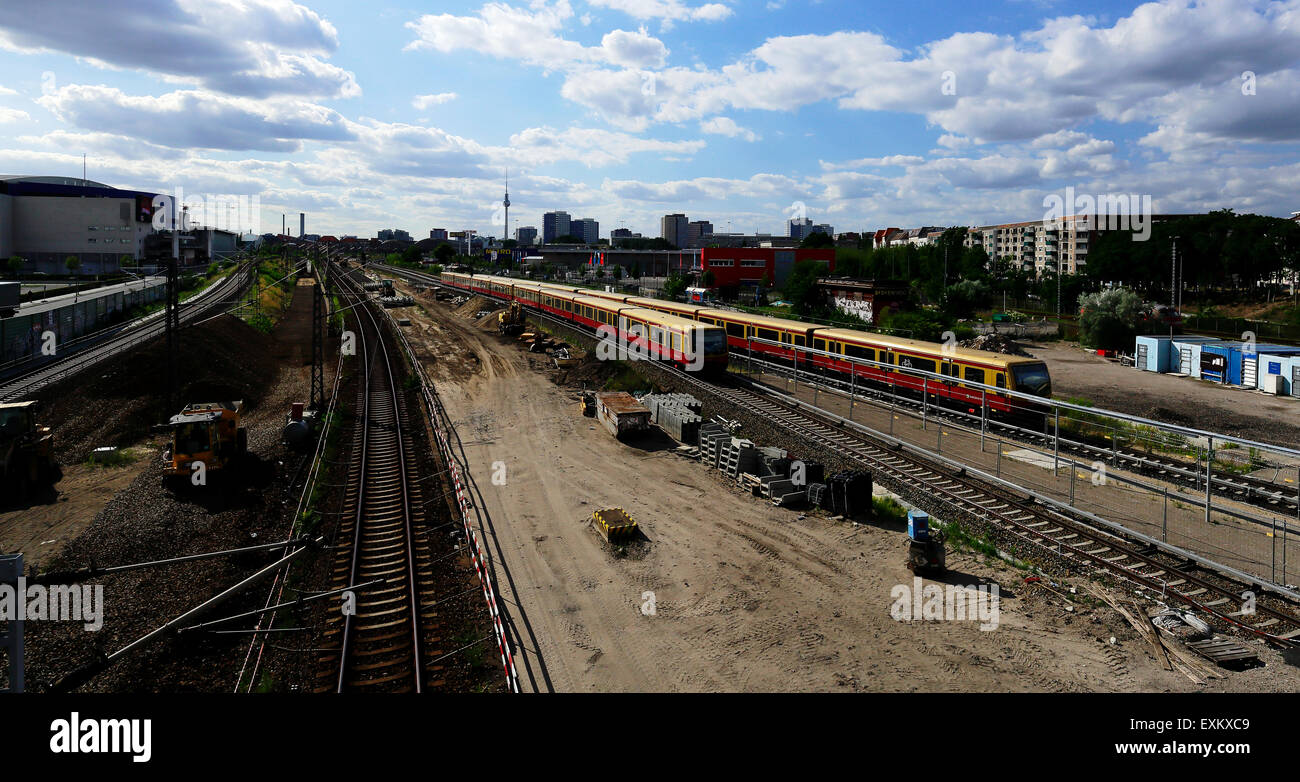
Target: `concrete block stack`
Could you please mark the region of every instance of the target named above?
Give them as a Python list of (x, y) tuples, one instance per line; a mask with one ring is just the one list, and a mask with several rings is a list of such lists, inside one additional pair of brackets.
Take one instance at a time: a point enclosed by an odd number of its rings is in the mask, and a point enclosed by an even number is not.
[(701, 425), (699, 433), (699, 441), (701, 461), (705, 466), (716, 468), (722, 444), (729, 443), (732, 438), (730, 433), (723, 425), (712, 422)]
[(728, 476), (735, 478), (741, 473), (756, 473), (760, 463), (759, 456), (760, 452), (750, 440), (732, 437), (729, 442), (724, 442), (719, 449), (718, 469)]
[(703, 420), (699, 413), (702, 407), (699, 401), (686, 394), (651, 394), (641, 400), (643, 404), (651, 410), (652, 421), (660, 426), (667, 433), (678, 441), (688, 445), (695, 445), (699, 440), (699, 431)]

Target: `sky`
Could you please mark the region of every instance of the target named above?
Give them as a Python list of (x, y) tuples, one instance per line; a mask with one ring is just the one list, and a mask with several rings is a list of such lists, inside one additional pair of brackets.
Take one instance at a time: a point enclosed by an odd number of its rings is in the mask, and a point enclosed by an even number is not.
[(82, 176), (108, 184), (224, 204), (242, 197), (261, 209), (238, 222), (271, 233), (306, 211), (308, 233), (372, 236), (381, 228), (401, 228), (421, 239), (433, 228), (506, 234), (500, 202), (509, 176), (510, 234), (555, 209), (599, 220), (602, 237), (618, 226), (657, 237), (662, 214), (676, 212), (712, 222), (716, 231), (784, 233), (787, 219), (804, 215), (839, 232), (926, 225), (971, 225), (1041, 219), (1049, 195), (1150, 195), (1156, 214), (1224, 209), (1284, 216), (1300, 208), (1300, 0), (1066, 4), (1047, 0), (881, 3), (838, 0), (546, 0), (490, 2), (224, 0), (44, 1), (0, 4), (0, 174)]

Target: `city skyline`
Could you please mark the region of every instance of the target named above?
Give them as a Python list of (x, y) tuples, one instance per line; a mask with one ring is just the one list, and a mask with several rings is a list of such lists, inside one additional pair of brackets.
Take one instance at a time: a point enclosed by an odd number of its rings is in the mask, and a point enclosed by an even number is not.
[[(1300, 128), (1300, 27), (1294, 7), (1233, 0), (1217, 3), (1100, 3), (1086, 19), (1046, 4), (936, 5), (933, 13), (844, 2), (628, 3), (621, 0), (446, 3), (438, 14), (410, 1), (363, 8), (333, 0), (299, 4), (278, 0), (233, 0), (217, 8), (182, 0), (161, 0), (144, 9), (54, 0), (29, 7), (1, 7), (0, 174), (76, 177), (85, 176), (120, 188), (260, 198), (260, 232), (276, 232), (282, 214), (307, 213), (312, 234), (370, 234), (401, 224), (418, 237), (431, 225), (504, 237), (555, 209), (653, 237), (665, 213), (708, 219), (717, 232), (784, 234), (794, 215), (854, 232), (892, 225), (978, 225), (1031, 218), (1043, 212), (1044, 198), (1065, 192), (1150, 194), (1155, 211), (1196, 213), (1221, 208), (1287, 217), (1295, 208)], [(161, 20), (174, 32), (161, 44), (139, 38)], [(484, 111), (474, 96), (491, 90), (504, 102)], [(501, 214), (506, 170), (510, 171), (510, 225)]]

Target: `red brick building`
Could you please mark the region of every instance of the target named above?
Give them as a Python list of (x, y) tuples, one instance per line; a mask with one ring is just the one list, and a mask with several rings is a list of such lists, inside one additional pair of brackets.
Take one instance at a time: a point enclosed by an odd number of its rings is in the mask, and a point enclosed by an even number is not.
[(797, 263), (809, 260), (822, 262), (826, 265), (825, 274), (833, 274), (835, 267), (835, 250), (831, 248), (806, 249), (798, 248), (774, 248), (713, 247), (701, 249), (700, 272), (712, 271), (714, 275), (713, 287), (739, 286), (743, 287), (756, 286), (766, 277), (770, 284), (780, 286), (790, 274)]

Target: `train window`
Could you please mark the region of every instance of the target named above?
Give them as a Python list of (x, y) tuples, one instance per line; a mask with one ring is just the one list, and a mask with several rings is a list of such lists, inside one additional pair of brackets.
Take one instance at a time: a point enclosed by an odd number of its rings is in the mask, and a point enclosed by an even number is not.
[(680, 353), (682, 350), (682, 345), (681, 336), (678, 334), (672, 334), (672, 349), (675, 351)]
[(726, 325), (726, 330), (728, 335), (734, 337), (741, 338), (745, 338), (745, 327), (741, 324), (728, 322)]
[(802, 347), (806, 347), (806, 337), (803, 335), (794, 335), (794, 345)]
[(826, 351), (826, 340), (818, 338), (814, 338), (813, 345), (814, 349), (821, 351)]
[(900, 355), (898, 363), (899, 366), (930, 372), (936, 371), (936, 365), (935, 361), (912, 356)]
[(870, 361), (875, 359), (875, 353), (873, 349), (861, 347), (856, 345), (846, 344), (843, 347), (845, 355), (851, 357)]
[(780, 332), (780, 341), (786, 344), (790, 343), (791, 339), (791, 334), (784, 332)]
[(650, 338), (653, 343), (662, 344), (662, 332), (660, 328), (656, 326), (651, 326)]
[(982, 384), (985, 382), (985, 374), (984, 370), (971, 367), (964, 367), (964, 380)]
[(996, 386), (1000, 388), (1005, 388), (1006, 384), (1005, 375), (999, 371), (995, 376), (996, 378)]
[(757, 328), (757, 338), (773, 341), (778, 341), (778, 335), (775, 330), (762, 328)]

